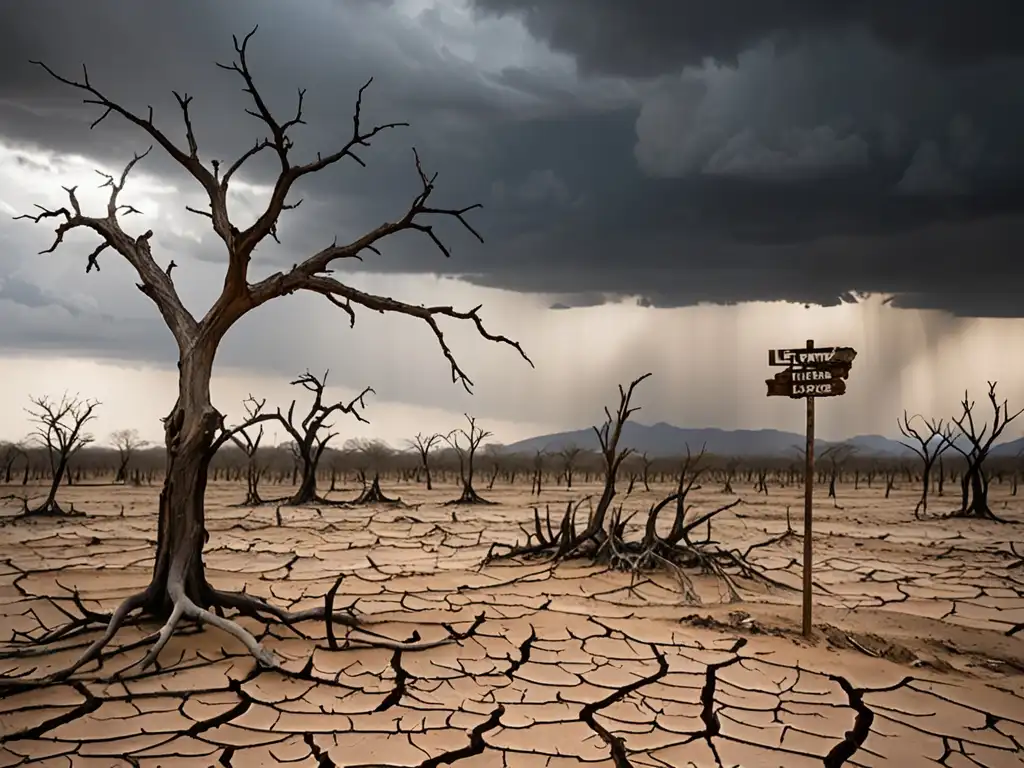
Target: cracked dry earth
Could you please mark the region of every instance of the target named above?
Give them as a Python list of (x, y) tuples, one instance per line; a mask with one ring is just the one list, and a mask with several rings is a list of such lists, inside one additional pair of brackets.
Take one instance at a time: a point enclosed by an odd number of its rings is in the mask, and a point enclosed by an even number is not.
[[(669, 577), (627, 575), (590, 566), (506, 562), (478, 568), (491, 540), (511, 542), (532, 516), (522, 489), (494, 489), (497, 506), (454, 508), (439, 505), (455, 491), (392, 487), (411, 508), (282, 509), (278, 528), (273, 506), (250, 510), (229, 506), (244, 494), (240, 487), (217, 485), (209, 493), (207, 576), (220, 589), (242, 589), (297, 608), (320, 604), (339, 573), (346, 573), (336, 604), (351, 603), (375, 631), (397, 639), (459, 637), (453, 643), (423, 651), (373, 650), (344, 642), (332, 652), (320, 622), (289, 629), (240, 619), (284, 660), (284, 672), (259, 670), (240, 644), (214, 629), (184, 629), (163, 649), (157, 667), (115, 683), (101, 678), (143, 656), (145, 646), (80, 672), (78, 681), (0, 698), (0, 766), (438, 766), (527, 768), (585, 766), (948, 766), (1024, 766), (1024, 568), (1008, 547), (1019, 526), (948, 520), (913, 522), (910, 489), (884, 500), (879, 490), (840, 490), (840, 510), (820, 498), (816, 515), (816, 635), (810, 642), (798, 636), (799, 593), (746, 585), (743, 604), (725, 604), (713, 579), (697, 578), (704, 605), (682, 605)], [(0, 526), (0, 638), (7, 648), (20, 632), (37, 635), (79, 614), (70, 592), (77, 589), (86, 610), (107, 611), (147, 582), (153, 550), (156, 490), (79, 486), (64, 493), (87, 518), (25, 520)], [(801, 507), (795, 490), (774, 489), (715, 521), (714, 539), (744, 545), (786, 530), (786, 506)], [(779, 581), (799, 585), (800, 540), (792, 538), (755, 552), (750, 558)], [(69, 662), (89, 639), (81, 636), (52, 656), (0, 660), (0, 674), (44, 674)], [(1010, 519), (1023, 520), (1021, 502), (997, 495), (995, 510)], [(627, 508), (645, 509), (658, 493), (634, 494), (623, 500)], [(155, 627), (123, 629), (116, 640), (131, 645)], [(722, 495), (705, 491), (696, 501), (718, 505)], [(569, 497), (551, 492), (552, 511)]]

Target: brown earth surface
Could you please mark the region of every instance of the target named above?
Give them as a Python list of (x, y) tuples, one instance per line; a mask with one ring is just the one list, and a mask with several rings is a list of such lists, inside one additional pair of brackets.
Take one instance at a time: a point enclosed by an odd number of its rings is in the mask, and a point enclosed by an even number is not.
[[(840, 488), (838, 504), (819, 497), (815, 520), (815, 638), (805, 641), (799, 634), (800, 592), (743, 583), (744, 603), (728, 603), (712, 577), (694, 578), (704, 603), (686, 606), (669, 575), (632, 576), (585, 565), (501, 562), (479, 567), (491, 541), (526, 540), (519, 527), (533, 523), (527, 489), (499, 486), (485, 494), (495, 506), (444, 507), (456, 491), (384, 484), (386, 494), (402, 496), (408, 508), (282, 508), (278, 527), (274, 506), (251, 509), (230, 506), (245, 495), (241, 486), (217, 484), (208, 491), (209, 542), (204, 555), (210, 582), (297, 608), (318, 605), (342, 572), (336, 605), (352, 605), (373, 631), (398, 640), (444, 638), (453, 630), (462, 639), (424, 651), (368, 649), (338, 628), (339, 650), (330, 650), (324, 624), (309, 622), (292, 629), (239, 619), (284, 661), (284, 672), (260, 670), (240, 644), (216, 629), (185, 628), (163, 649), (156, 668), (113, 682), (108, 675), (142, 657), (155, 626), (124, 628), (115, 640), (134, 647), (98, 668), (92, 663), (72, 682), (0, 698), (0, 766), (77, 766), (504, 766), (510, 768), (745, 766), (1024, 766), (1024, 566), (1009, 547), (1024, 538), (1020, 525), (943, 519), (913, 521), (914, 491)], [(0, 654), (26, 635), (38, 636), (86, 610), (104, 612), (147, 583), (155, 543), (156, 489), (77, 485), (60, 496), (87, 517), (4, 521), (0, 531)], [(714, 520), (713, 539), (739, 547), (785, 532), (787, 505), (797, 527), (803, 510), (797, 489), (772, 489)], [(0, 658), (0, 675), (43, 675), (70, 662), (96, 634), (74, 637), (55, 655)], [(783, 583), (799, 586), (801, 541), (794, 537), (753, 552), (750, 559)], [(993, 488), (993, 510), (1011, 520), (1024, 522), (1024, 500)], [(545, 492), (553, 512), (597, 487)], [(626, 510), (645, 510), (666, 489), (621, 498)], [(694, 496), (699, 508), (721, 505), (722, 494), (703, 490)], [(952, 508), (949, 495), (932, 501), (935, 510)]]

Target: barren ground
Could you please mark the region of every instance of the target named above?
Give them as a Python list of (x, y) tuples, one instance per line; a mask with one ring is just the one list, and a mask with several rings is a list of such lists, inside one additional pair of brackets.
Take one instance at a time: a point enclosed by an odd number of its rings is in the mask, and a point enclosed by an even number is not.
[[(446, 646), (415, 652), (368, 649), (352, 644), (331, 652), (322, 623), (302, 625), (302, 634), (241, 619), (284, 659), (290, 675), (259, 670), (241, 646), (218, 630), (184, 631), (163, 650), (157, 668), (117, 683), (101, 678), (145, 654), (144, 645), (80, 674), (85, 681), (0, 698), (0, 766), (437, 766), (672, 766), (1024, 766), (1024, 568), (1008, 544), (1023, 539), (1020, 526), (948, 520), (913, 521), (914, 490), (904, 488), (885, 501), (880, 490), (840, 488), (838, 510), (819, 488), (816, 515), (816, 638), (808, 643), (799, 636), (799, 593), (746, 585), (743, 603), (724, 604), (714, 580), (697, 579), (704, 605), (682, 605), (669, 577), (651, 576), (630, 585), (630, 575), (583, 566), (503, 563), (478, 568), (491, 540), (511, 542), (532, 516), (527, 489), (500, 487), (482, 494), (501, 503), (490, 507), (442, 507), (456, 492), (385, 484), (385, 493), (402, 496), (411, 509), (283, 509), (279, 528), (273, 506), (250, 510), (229, 506), (245, 495), (240, 486), (216, 485), (208, 491), (207, 575), (217, 588), (242, 589), (297, 608), (319, 604), (339, 573), (346, 573), (335, 604), (353, 604), (376, 631), (404, 641), (416, 630), (425, 641), (446, 636), (445, 624), (469, 636)], [(154, 546), (157, 489), (83, 486), (62, 491), (88, 518), (26, 520), (0, 527), (0, 641), (58, 626), (76, 611), (68, 590), (78, 590), (87, 609), (107, 611), (147, 582)], [(748, 503), (716, 520), (713, 538), (739, 546), (785, 530), (787, 504), (798, 527), (802, 509), (797, 489), (772, 489), (768, 499), (745, 493)], [(794, 539), (751, 555), (778, 579), (799, 585), (800, 540)], [(69, 662), (88, 640), (79, 636), (71, 649), (51, 656), (0, 660), (0, 674), (43, 673)], [(1024, 520), (1024, 497), (1012, 500), (996, 487), (994, 509), (1012, 520)], [(626, 509), (642, 509), (662, 494), (660, 489), (625, 498)], [(136, 642), (156, 627), (122, 629), (120, 643)], [(554, 489), (543, 496), (559, 514), (569, 494)], [(694, 499), (703, 505), (722, 504), (722, 495), (704, 490)], [(936, 512), (953, 506), (949, 495), (932, 501)]]

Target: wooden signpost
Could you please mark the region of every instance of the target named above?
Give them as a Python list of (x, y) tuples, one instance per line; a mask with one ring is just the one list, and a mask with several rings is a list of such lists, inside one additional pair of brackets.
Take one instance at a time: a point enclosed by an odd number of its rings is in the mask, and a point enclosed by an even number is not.
[(812, 560), (813, 552), (812, 529), (814, 475), (814, 460), (815, 398), (840, 396), (846, 393), (846, 382), (857, 351), (849, 347), (815, 347), (813, 340), (807, 340), (805, 348), (769, 350), (769, 366), (784, 368), (767, 381), (767, 396), (780, 396), (806, 400), (806, 458), (804, 500), (802, 633), (806, 638), (812, 635)]

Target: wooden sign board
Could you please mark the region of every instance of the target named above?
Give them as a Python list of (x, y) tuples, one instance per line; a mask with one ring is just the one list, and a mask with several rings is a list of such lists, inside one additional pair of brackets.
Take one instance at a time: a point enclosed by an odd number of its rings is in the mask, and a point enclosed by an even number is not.
[(766, 381), (768, 396), (781, 396), (804, 400), (806, 405), (806, 434), (804, 490), (802, 631), (805, 637), (812, 637), (813, 548), (812, 535), (814, 476), (814, 442), (815, 400), (820, 397), (831, 397), (845, 395), (847, 378), (857, 352), (851, 347), (816, 347), (813, 340), (808, 340), (804, 348), (769, 349), (769, 366), (785, 368)]
[(856, 356), (856, 351), (849, 347), (818, 347), (812, 348), (769, 349), (769, 366), (793, 366), (826, 365), (830, 363), (842, 363), (849, 367)]
[[(840, 396), (846, 393), (846, 382), (841, 378), (832, 377), (828, 371), (806, 370), (788, 370), (781, 372), (771, 379), (766, 379), (767, 391), (767, 396), (782, 396), (796, 399), (808, 397), (825, 397)], [(793, 378), (801, 374), (805, 374), (800, 378)]]

